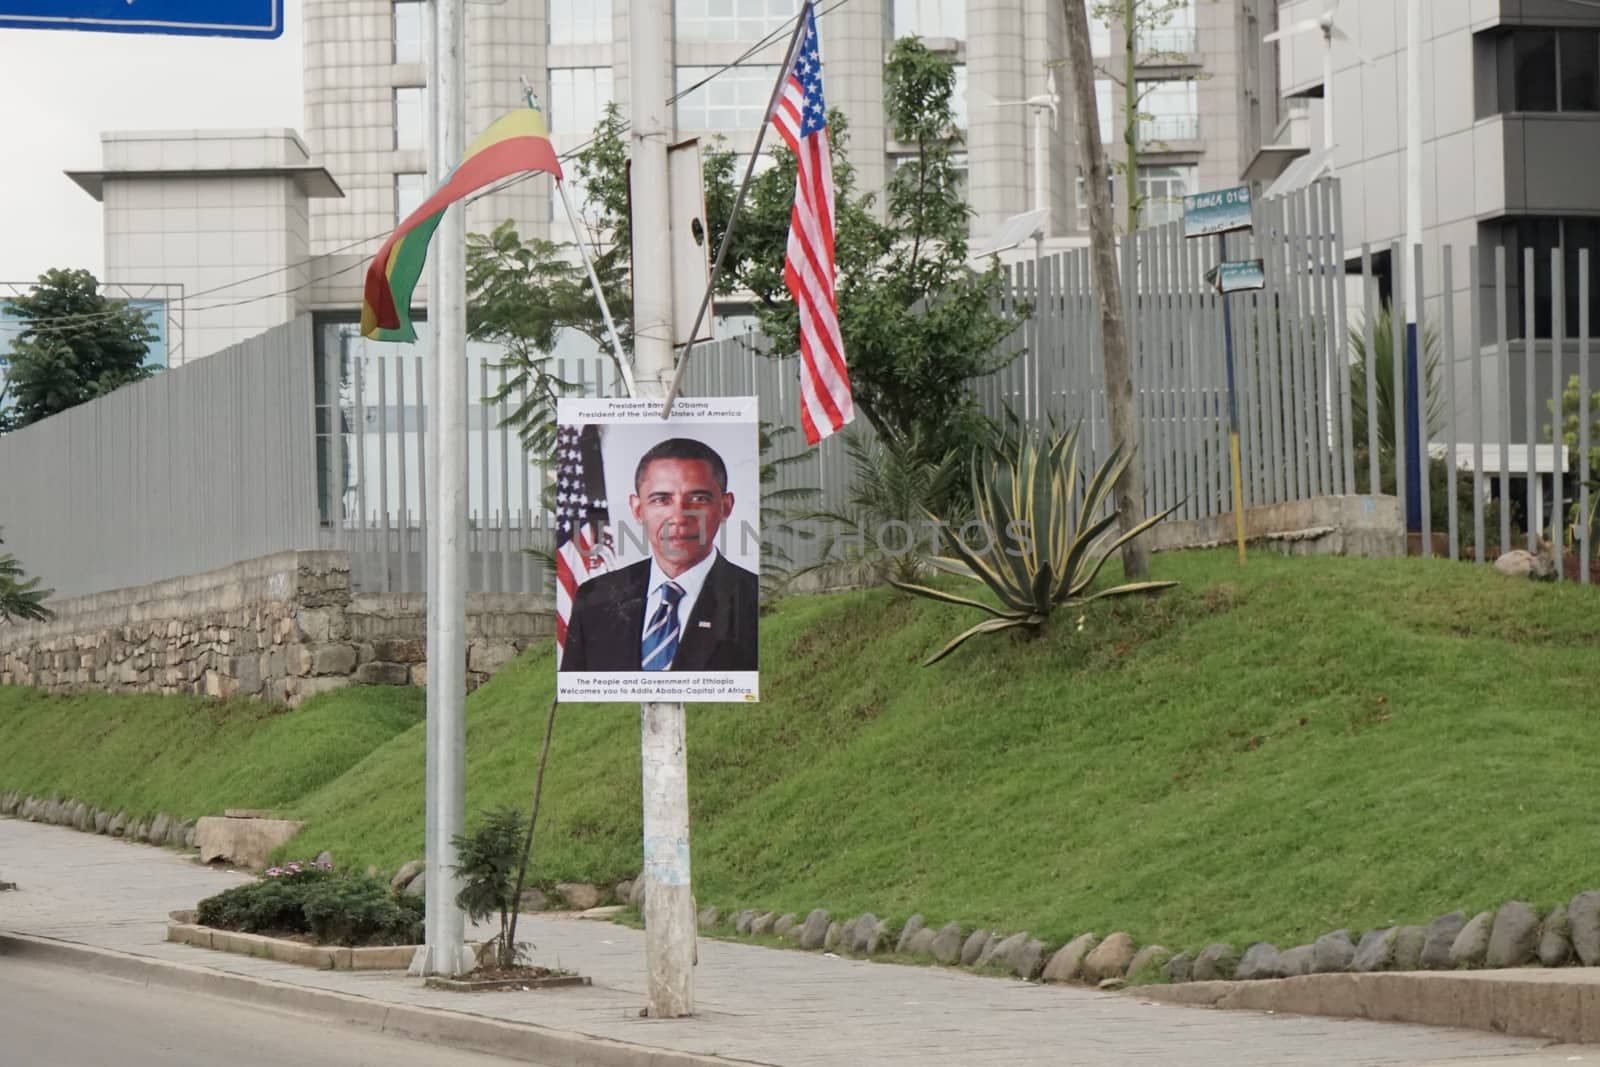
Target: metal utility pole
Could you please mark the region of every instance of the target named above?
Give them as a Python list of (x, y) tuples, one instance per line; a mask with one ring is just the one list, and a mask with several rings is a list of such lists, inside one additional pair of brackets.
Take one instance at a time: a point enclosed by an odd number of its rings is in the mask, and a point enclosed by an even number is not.
[[(1090, 219), (1092, 260), (1101, 322), (1103, 372), (1111, 443), (1126, 456), (1135, 454), (1138, 442), (1131, 363), (1123, 317), (1122, 287), (1118, 269), (1111, 204), (1107, 194), (1110, 172), (1100, 132), (1085, 0), (1064, 0), (1068, 66), (1071, 72)], [(1139, 461), (1128, 463), (1113, 488), (1120, 530), (1126, 532), (1141, 522), (1144, 511), (1143, 471)], [(1127, 580), (1141, 580), (1149, 574), (1149, 552), (1137, 537), (1120, 549)]]
[(1404, 392), (1405, 432), (1404, 450), (1406, 526), (1408, 532), (1418, 532), (1422, 529), (1421, 478), (1425, 476), (1421, 454), (1421, 435), (1420, 368), (1418, 327), (1422, 299), (1421, 280), (1415, 267), (1422, 242), (1422, 219), (1421, 50), (1421, 21), (1420, 0), (1407, 0), (1406, 99), (1406, 222), (1405, 263), (1393, 265), (1395, 278), (1407, 278), (1405, 378)]
[[(465, 945), (465, 916), (455, 901), (460, 879), (451, 870), (457, 859), (452, 837), (464, 831), (465, 755), (466, 374), (465, 366), (466, 324), (464, 204), (448, 207), (436, 233), (437, 288), (430, 292), (430, 319), (436, 319), (434, 422), (429, 438), (435, 500), (430, 528), (427, 792), (426, 841), (426, 959), (421, 969), (426, 974), (455, 975), (469, 970), (473, 962)], [(442, 174), (449, 160), (461, 160), (465, 149), (465, 63), (464, 0), (435, 0), (434, 69), (436, 169)]]
[[(667, 149), (675, 134), (672, 107), (665, 102), (668, 84), (665, 65), (666, 11), (664, 0), (629, 0), (630, 109), (634, 357), (636, 386), (641, 396), (665, 398), (674, 367), (673, 297)], [(641, 705), (641, 742), (646, 945), (649, 1016), (673, 1018), (693, 1012), (693, 975), (696, 930), (690, 879), (685, 707), (677, 703), (645, 703)]]

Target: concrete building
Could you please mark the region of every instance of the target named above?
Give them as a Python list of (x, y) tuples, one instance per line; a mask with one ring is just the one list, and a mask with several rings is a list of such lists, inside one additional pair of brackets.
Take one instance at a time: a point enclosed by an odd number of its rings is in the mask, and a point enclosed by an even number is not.
[[(1486, 411), (1509, 404), (1513, 442), (1525, 439), (1524, 359), (1533, 352), (1538, 420), (1548, 420), (1543, 400), (1551, 394), (1552, 252), (1559, 252), (1565, 272), (1562, 376), (1576, 373), (1580, 307), (1587, 304), (1591, 334), (1600, 325), (1600, 184), (1593, 178), (1600, 167), (1600, 8), (1567, 0), (1425, 0), (1422, 6), (1422, 200), (1425, 318), (1443, 331), (1445, 312), (1442, 255), (1451, 249), (1454, 348), (1458, 383), (1466, 382), (1475, 307), (1485, 347), (1496, 343), (1501, 309), (1494, 284), (1497, 256), (1506, 261), (1505, 323), (1510, 344), (1509, 392), (1503, 396), (1493, 373), (1486, 384)], [(1372, 248), (1383, 294), (1390, 292), (1394, 273), (1387, 247), (1405, 237), (1405, 4), (1387, 0), (1344, 0), (1337, 12), (1338, 24), (1350, 39), (1333, 45), (1334, 142), (1329, 167), (1343, 185), (1343, 248), (1353, 268), (1364, 244)], [(1269, 181), (1282, 163), (1321, 144), (1324, 100), (1322, 36), (1312, 31), (1266, 47), (1247, 63), (1240, 104), (1251, 176)], [(1242, 0), (1243, 22), (1257, 41), (1271, 29), (1322, 15), (1324, 0)], [(1578, 285), (1578, 251), (1587, 248), (1593, 259), (1587, 292)], [(1459, 383), (1456, 408), (1468, 426), (1473, 415)], [(1472, 293), (1469, 258), (1475, 248), (1480, 282)], [(1535, 254), (1531, 274), (1523, 261), (1527, 250)]]
[[(1065, 57), (1062, 5), (1048, 0), (860, 0), (820, 9), (828, 100), (849, 118), (850, 153), (861, 189), (877, 189), (911, 146), (898, 144), (885, 125), (882, 64), (897, 37), (914, 34), (957, 64), (958, 117), (965, 134), (975, 237), (1034, 205), (1032, 113), (1017, 102), (1045, 91), (1048, 68)], [(421, 0), (306, 0), (306, 140), (346, 192), (344, 200), (312, 203), (312, 251), (327, 254), (388, 228), (422, 197), (427, 109)], [(1184, 192), (1234, 183), (1242, 166), (1235, 69), (1238, 51), (1235, 5), (1186, 0), (1165, 23), (1138, 35), (1137, 90), (1144, 93), (1139, 186), (1156, 221), (1171, 216)], [(608, 100), (627, 101), (626, 6), (570, 0), (507, 0), (468, 7), (469, 121), (478, 129), (520, 101), (522, 75), (541, 92), (558, 150), (569, 151), (585, 141)], [(737, 153), (750, 150), (786, 40), (783, 24), (798, 6), (791, 0), (680, 0), (673, 9), (671, 50), (677, 122), (680, 136), (723, 137)], [(1060, 115), (1045, 144), (1053, 237), (1082, 234), (1069, 81), (1062, 73)], [(568, 229), (553, 220), (547, 181), (540, 178), (472, 205), (468, 228), (486, 229), (504, 218), (516, 219), (524, 235), (563, 237)], [(1121, 159), (1123, 35), (1115, 22), (1094, 28), (1103, 134)], [(770, 44), (731, 69), (753, 44), (770, 39)]]
[[(106, 279), (121, 293), (138, 296), (140, 287), (161, 287), (169, 318), (180, 325), (170, 346), (170, 365), (176, 366), (264, 332), (310, 309), (311, 291), (309, 204), (342, 194), (325, 168), (313, 163), (305, 143), (293, 131), (283, 129), (102, 133), (102, 168), (68, 173), (69, 177), (103, 205)], [(178, 315), (170, 315), (172, 300), (178, 300)]]

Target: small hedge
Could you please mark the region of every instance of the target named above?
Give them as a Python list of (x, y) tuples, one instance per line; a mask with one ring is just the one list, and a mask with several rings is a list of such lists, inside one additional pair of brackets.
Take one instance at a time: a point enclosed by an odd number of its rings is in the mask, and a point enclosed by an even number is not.
[(310, 935), (317, 943), (351, 946), (418, 944), (423, 942), (424, 903), (420, 898), (397, 892), (381, 879), (369, 875), (340, 876), (328, 868), (311, 864), (293, 863), (269, 869), (262, 880), (238, 886), (200, 901), (197, 918), (203, 926), (278, 936)]

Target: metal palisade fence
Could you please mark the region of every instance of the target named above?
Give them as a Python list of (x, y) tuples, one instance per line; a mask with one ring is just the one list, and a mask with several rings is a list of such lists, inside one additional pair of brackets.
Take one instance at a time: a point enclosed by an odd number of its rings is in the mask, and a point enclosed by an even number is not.
[[(1288, 196), (1256, 202), (1253, 231), (1229, 236), (1228, 258), (1262, 260), (1265, 289), (1229, 295), (1246, 507), (1341, 494), (1389, 493), (1418, 499), (1422, 530), (1414, 551), (1482, 561), (1548, 540), (1546, 556), (1564, 576), (1590, 580), (1594, 433), (1589, 339), (1600, 314), (1589, 249), (1432, 248), (1409, 265), (1400, 248), (1342, 248), (1339, 185), (1327, 179)], [(347, 549), (357, 590), (422, 592), (428, 522), (426, 350), (361, 341), (352, 325), (301, 320), (0, 438), (0, 523), (8, 550), (63, 596), (145, 584), (295, 547)], [(1174, 222), (1121, 238), (1122, 283), (1133, 356), (1147, 510), (1178, 506), (1174, 519), (1204, 519), (1232, 512), (1223, 300), (1204, 277), (1219, 257), (1215, 238), (1187, 240)], [(1096, 296), (1086, 248), (1007, 267), (1001, 310), (1033, 312), (1003, 344), (1004, 368), (973, 383), (974, 399), (995, 418), (1009, 410), (1037, 425), (1082, 423), (1088, 463), (1109, 453)], [(493, 345), (468, 345), (469, 589), (491, 593), (548, 591), (546, 470), (505, 420), (516, 405), (491, 401), (507, 374)], [(686, 395), (755, 395), (768, 427), (798, 426), (796, 361), (770, 358), (764, 337), (745, 332), (697, 348), (685, 380)], [(1428, 477), (1414, 478), (1392, 455), (1402, 440), (1408, 400), (1402, 373), (1409, 272), (1423, 271), (1421, 394)], [(777, 467), (771, 489), (816, 489), (818, 507), (839, 510), (849, 498), (853, 471), (837, 435), (797, 462)], [(580, 346), (557, 352), (554, 371), (589, 396), (619, 392), (611, 362)], [(817, 543), (784, 531), (777, 541), (797, 564), (813, 562)], [(804, 450), (798, 429), (776, 439), (773, 459)]]
[(99, 592), (207, 571), (247, 559), (317, 544), (317, 472), (313, 444), (311, 321), (308, 315), (216, 354), (132, 385), (0, 437), (0, 536), (28, 571), (62, 597)]

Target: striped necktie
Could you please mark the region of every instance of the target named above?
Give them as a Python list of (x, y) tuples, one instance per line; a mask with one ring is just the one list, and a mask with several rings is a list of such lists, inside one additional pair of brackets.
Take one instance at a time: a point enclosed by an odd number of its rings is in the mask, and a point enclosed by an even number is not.
[(642, 669), (648, 671), (669, 669), (677, 649), (679, 638), (677, 607), (685, 591), (674, 582), (667, 582), (661, 588), (661, 603), (652, 617), (642, 639), (641, 654)]

